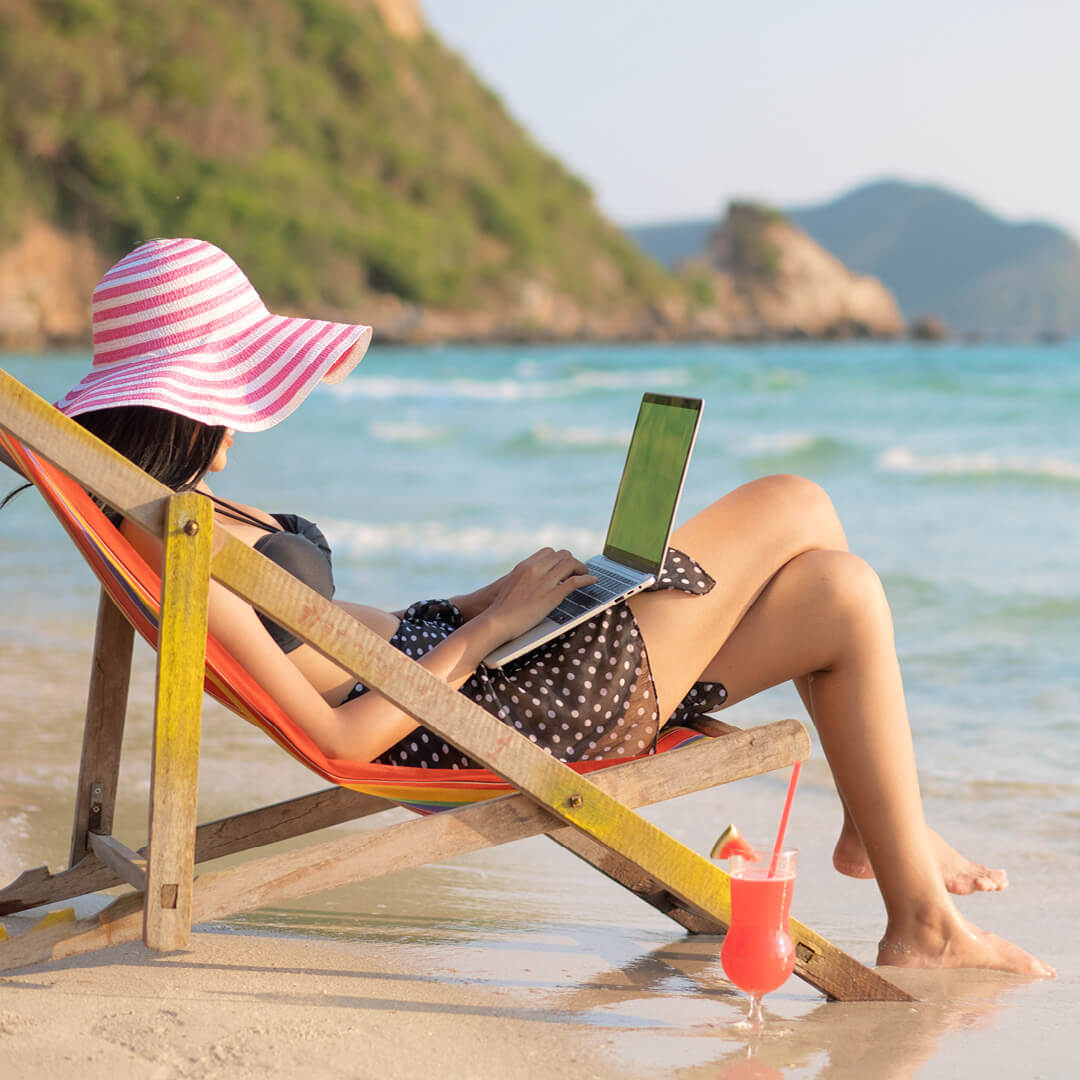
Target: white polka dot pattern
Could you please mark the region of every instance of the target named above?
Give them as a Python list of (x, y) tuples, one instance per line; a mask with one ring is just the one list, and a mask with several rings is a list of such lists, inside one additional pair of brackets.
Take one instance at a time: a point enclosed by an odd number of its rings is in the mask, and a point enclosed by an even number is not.
[[(659, 721), (648, 659), (633, 615), (627, 604), (618, 604), (549, 643), (543, 648), (497, 671), (482, 667), (460, 688), (462, 693), (560, 759), (570, 762), (642, 754), (655, 746)], [(406, 611), (391, 644), (413, 659), (423, 656), (462, 624), (461, 613), (445, 599), (416, 603)], [(377, 760), (385, 764), (425, 768), (473, 768), (479, 765), (422, 727), (395, 745)], [(660, 578), (653, 589), (674, 589), (703, 596), (714, 587), (714, 580), (686, 554), (670, 548)], [(720, 683), (697, 683), (669, 719), (676, 724), (681, 716), (715, 711), (725, 704), (728, 692)], [(367, 689), (358, 683), (349, 698), (360, 696)]]

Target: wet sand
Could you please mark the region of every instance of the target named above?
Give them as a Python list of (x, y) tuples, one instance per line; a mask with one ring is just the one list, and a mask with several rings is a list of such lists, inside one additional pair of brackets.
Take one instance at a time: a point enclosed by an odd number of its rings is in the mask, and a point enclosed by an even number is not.
[[(198, 932), (188, 952), (153, 958), (136, 943), (0, 979), (0, 1070), (32, 1080), (77, 1074), (84, 1078), (341, 1077), (715, 1077), (766, 1080), (783, 1077), (1069, 1076), (1071, 1033), (1053, 1022), (1055, 988), (988, 974), (891, 972), (920, 1001), (917, 1005), (829, 1004), (798, 982), (767, 998), (770, 1023), (788, 1032), (781, 1036), (748, 1036), (727, 1026), (741, 1015), (746, 1000), (725, 983), (715, 961), (716, 940), (677, 938), (648, 942), (636, 953), (619, 949), (619, 937), (568, 925), (502, 933), (479, 940), (430, 928), (405, 941), (390, 932), (382, 943), (228, 933)], [(1027, 1038), (1025, 1015), (1038, 1020), (1039, 1039)]]
[[(0, 1075), (26, 1077), (297, 1077), (702, 1077), (746, 1078), (1057, 1077), (1073, 1076), (1078, 948), (1068, 930), (1075, 865), (1062, 880), (1039, 873), (1040, 862), (1010, 861), (1013, 885), (1005, 894), (961, 899), (965, 914), (1057, 963), (1062, 978), (1039, 983), (991, 973), (884, 971), (921, 1000), (915, 1005), (830, 1003), (797, 978), (766, 999), (768, 1015), (787, 1036), (756, 1038), (729, 1028), (744, 1013), (746, 998), (723, 979), (717, 938), (691, 937), (554, 845), (537, 839), (310, 898), (284, 909), (262, 909), (199, 930), (188, 952), (155, 957), (136, 943), (0, 977)], [(793, 912), (865, 962), (872, 960), (882, 914), (874, 885), (838, 877), (827, 865), (834, 820), (830, 797), (812, 783), (802, 790), (792, 836), (803, 851)], [(699, 794), (647, 812), (650, 817), (699, 850), (734, 806), (743, 822), (773, 819), (785, 774), (741, 782), (736, 789)], [(8, 918), (10, 933), (21, 932), (28, 918)]]

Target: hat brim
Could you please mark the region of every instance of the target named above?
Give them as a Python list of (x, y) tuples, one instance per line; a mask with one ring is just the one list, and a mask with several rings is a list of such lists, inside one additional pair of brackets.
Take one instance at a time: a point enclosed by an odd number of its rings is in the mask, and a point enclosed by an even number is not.
[(346, 377), (364, 355), (371, 341), (372, 328), (365, 326), (268, 314), (233, 338), (191, 343), (189, 347), (149, 353), (97, 366), (56, 405), (68, 417), (117, 406), (144, 405), (174, 412), (211, 426), (221, 425), (245, 432), (257, 432), (274, 426), (293, 412), (320, 382), (337, 383)]

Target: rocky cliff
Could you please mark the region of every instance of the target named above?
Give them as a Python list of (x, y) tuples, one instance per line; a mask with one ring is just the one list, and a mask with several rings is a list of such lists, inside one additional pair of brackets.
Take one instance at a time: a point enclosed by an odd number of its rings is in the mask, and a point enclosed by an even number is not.
[(0, 350), (36, 350), (51, 345), (82, 343), (89, 339), (89, 299), (94, 286), (104, 269), (104, 262), (87, 236), (67, 234), (39, 220), (29, 220), (17, 241), (0, 251)]
[(704, 305), (695, 318), (717, 332), (744, 338), (779, 337), (839, 338), (844, 337), (894, 337), (904, 333), (904, 322), (893, 295), (877, 278), (855, 274), (777, 211), (749, 203), (734, 203), (709, 237), (705, 256), (685, 263), (682, 271), (705, 297), (711, 289), (711, 302)]

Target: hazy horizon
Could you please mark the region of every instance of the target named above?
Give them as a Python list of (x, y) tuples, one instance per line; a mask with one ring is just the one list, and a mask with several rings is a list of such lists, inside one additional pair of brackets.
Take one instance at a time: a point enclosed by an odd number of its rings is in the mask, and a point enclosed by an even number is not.
[[(1062, 222), (1043, 217), (1015, 217), (1002, 213), (987, 205), (977, 194), (959, 190), (953, 186), (930, 179), (881, 175), (854, 182), (843, 189), (819, 199), (793, 201), (775, 207), (784, 211), (796, 211), (812, 208), (833, 202), (857, 190), (883, 182), (898, 182), (918, 187), (931, 186), (976, 203), (985, 211), (1012, 225), (1041, 225), (1053, 227), (1067, 232), (1080, 244), (1080, 231), (1075, 232)], [(665, 219), (634, 221), (617, 221), (619, 225), (628, 229), (680, 224), (708, 220), (719, 220), (726, 207), (720, 206), (715, 212)], [(734, 193), (730, 198), (754, 200), (754, 193)]]
[(1075, 44), (1080, 38), (1080, 6), (1037, 0), (1021, 7), (1001, 0), (913, 0), (901, 10), (845, 0), (748, 6), (733, 0), (674, 0), (663, 8), (637, 0), (594, 0), (585, 6), (557, 0), (541, 5), (515, 0), (420, 0), (429, 25), (495, 90), (532, 137), (591, 185), (601, 210), (622, 225), (656, 224), (716, 216), (732, 197), (753, 197), (781, 207), (823, 203), (867, 182), (887, 178), (933, 184), (973, 199), (990, 212), (1014, 222), (1041, 221), (1080, 235), (1080, 203), (1074, 191), (1080, 155), (1063, 112), (1077, 90)]

